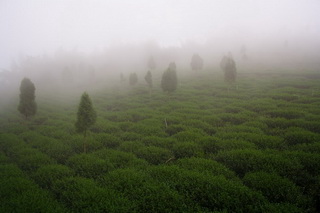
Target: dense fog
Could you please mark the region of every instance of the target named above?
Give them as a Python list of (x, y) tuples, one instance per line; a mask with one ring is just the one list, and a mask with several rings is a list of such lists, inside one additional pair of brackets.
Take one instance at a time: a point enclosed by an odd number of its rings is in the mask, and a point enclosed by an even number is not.
[(132, 71), (144, 75), (148, 70), (148, 61), (152, 56), (157, 67), (152, 71), (157, 75), (161, 75), (170, 62), (176, 62), (178, 73), (190, 72), (190, 61), (193, 54), (198, 53), (204, 60), (204, 70), (212, 72), (220, 72), (219, 63), (222, 57), (227, 54), (232, 54), (239, 73), (268, 71), (279, 72), (285, 70), (306, 71), (317, 71), (320, 64), (320, 2), (316, 0), (278, 1), (231, 0), (223, 1), (218, 0), (186, 1), (150, 1), (142, 0), (132, 1), (72, 0), (64, 1), (18, 0), (14, 1), (2, 0), (0, 6), (0, 85), (2, 99), (12, 91), (16, 92), (22, 78), (27, 77), (33, 80), (37, 88), (65, 88), (71, 85), (80, 90), (86, 90), (93, 85), (105, 85), (109, 82), (119, 81), (121, 72), (126, 78)]

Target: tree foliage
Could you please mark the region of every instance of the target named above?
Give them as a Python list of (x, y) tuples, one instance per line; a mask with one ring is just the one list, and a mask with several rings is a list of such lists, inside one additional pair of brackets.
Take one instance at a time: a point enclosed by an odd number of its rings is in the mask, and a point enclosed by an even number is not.
[(232, 57), (230, 53), (228, 56), (224, 56), (221, 61), (220, 64), (220, 66), (224, 73), (224, 78), (225, 82), (230, 83), (231, 83), (235, 82), (237, 73), (236, 70), (236, 66), (235, 62)]
[(163, 73), (161, 82), (161, 86), (163, 90), (163, 91), (168, 92), (172, 92), (176, 90), (177, 86), (177, 80), (176, 67), (175, 63), (170, 63), (169, 68)]
[(147, 83), (150, 89), (151, 88), (153, 87), (152, 75), (150, 71), (149, 70), (145, 76), (145, 80)]
[(138, 78), (136, 73), (131, 73), (129, 77), (129, 82), (131, 86), (135, 85), (138, 81)]
[(25, 116), (27, 118), (36, 114), (37, 108), (37, 106), (35, 100), (35, 87), (31, 80), (27, 78), (25, 78), (21, 81), (20, 90), (20, 102), (18, 108), (19, 112)]
[(97, 116), (92, 104), (91, 100), (88, 94), (86, 92), (82, 94), (80, 103), (78, 109), (77, 116), (77, 120), (75, 124), (75, 125), (77, 132), (84, 133), (86, 136), (86, 132), (90, 126), (92, 126), (96, 121)]
[(203, 66), (203, 60), (198, 54), (194, 54), (192, 57), (191, 61), (191, 65), (190, 63), (192, 70), (196, 71), (201, 70), (202, 70)]

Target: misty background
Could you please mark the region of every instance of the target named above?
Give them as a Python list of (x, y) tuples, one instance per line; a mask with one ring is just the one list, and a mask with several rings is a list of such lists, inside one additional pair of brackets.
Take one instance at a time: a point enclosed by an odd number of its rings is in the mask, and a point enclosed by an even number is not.
[(82, 90), (88, 89), (91, 85), (106, 84), (107, 79), (110, 82), (119, 82), (121, 72), (127, 77), (130, 72), (137, 72), (141, 82), (148, 69), (147, 64), (150, 57), (154, 58), (156, 65), (153, 75), (158, 78), (172, 60), (177, 64), (178, 75), (191, 70), (190, 61), (193, 54), (198, 53), (204, 60), (204, 69), (213, 72), (220, 72), (219, 63), (222, 57), (230, 52), (235, 60), (239, 73), (266, 71), (275, 72), (288, 70), (303, 71), (318, 71), (320, 63), (320, 0), (271, 0), (267, 1), (249, 0), (187, 0), (156, 0), (152, 1), (142, 0), (128, 1), (104, 0), (0, 0), (0, 87), (2, 100), (11, 88), (16, 94), (22, 77), (29, 77), (35, 84), (37, 89), (52, 86), (63, 88), (67, 85), (73, 84)]

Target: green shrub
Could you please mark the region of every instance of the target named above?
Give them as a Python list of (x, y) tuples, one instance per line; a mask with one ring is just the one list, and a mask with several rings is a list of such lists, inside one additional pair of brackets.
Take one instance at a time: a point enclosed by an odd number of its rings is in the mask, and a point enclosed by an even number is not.
[(12, 154), (14, 147), (18, 146), (20, 147), (25, 145), (23, 141), (17, 136), (13, 134), (9, 133), (1, 133), (0, 136), (0, 150), (7, 154), (8, 155)]
[(280, 118), (291, 119), (295, 119), (302, 118), (304, 115), (304, 113), (299, 110), (292, 110), (284, 109), (274, 110), (275, 109), (265, 112), (266, 115), (271, 117), (272, 118)]
[(112, 172), (107, 175), (100, 181), (103, 186), (109, 187), (117, 191), (122, 193), (127, 198), (134, 202), (136, 207), (135, 211), (140, 212), (186, 212), (186, 206), (185, 208), (183, 197), (173, 190), (164, 184), (159, 183), (154, 181), (149, 177), (140, 171), (132, 169), (120, 169)]
[(12, 164), (0, 164), (0, 179), (3, 179), (11, 177), (24, 177), (24, 175), (22, 171), (16, 166), (18, 165)]
[(52, 198), (48, 192), (40, 189), (36, 184), (22, 176), (22, 172), (16, 167), (11, 165), (4, 167), (0, 167), (1, 172), (0, 179), (0, 196), (1, 200), (0, 211), (3, 212), (66, 212), (66, 210)]
[(113, 135), (106, 133), (98, 133), (100, 134), (95, 134), (93, 137), (105, 147), (108, 148), (116, 148), (120, 145), (121, 139)]
[(209, 174), (215, 176), (222, 175), (228, 179), (236, 179), (235, 173), (216, 161), (210, 159), (198, 158), (193, 157), (191, 158), (184, 158), (177, 160), (176, 164), (181, 168), (198, 172)]
[(49, 165), (55, 163), (55, 161), (53, 160), (47, 155), (35, 149), (31, 148), (25, 148), (17, 150), (15, 156), (13, 156), (13, 159), (21, 169), (27, 172), (32, 172), (36, 171), (39, 167), (46, 165)]
[(271, 153), (264, 152), (257, 150), (232, 150), (230, 151), (220, 152), (216, 155), (215, 160), (225, 165), (229, 168), (234, 171), (241, 177), (248, 172), (255, 171), (259, 171), (274, 172), (282, 176), (287, 177), (290, 179), (294, 179), (302, 168), (302, 166), (297, 160), (293, 159), (288, 159), (280, 155)]
[(173, 145), (176, 141), (175, 139), (168, 137), (163, 138), (165, 137), (150, 136), (146, 136), (148, 137), (144, 137), (141, 141), (147, 146), (154, 146), (169, 149), (171, 149)]
[(241, 139), (234, 139), (232, 140), (220, 140), (215, 143), (212, 146), (214, 153), (221, 151), (226, 151), (236, 149), (256, 149), (256, 148), (255, 144), (251, 143), (252, 142), (245, 141)]
[(294, 150), (306, 152), (311, 153), (320, 154), (320, 142), (314, 142), (316, 143), (306, 144), (307, 143), (299, 144), (295, 145), (290, 147), (290, 150)]
[(277, 213), (301, 213), (305, 212), (304, 210), (300, 208), (293, 204), (287, 203), (269, 203), (262, 207), (262, 211), (260, 212), (270, 213), (268, 212)]
[(284, 137), (285, 138), (285, 142), (289, 145), (293, 145), (305, 143), (310, 143), (319, 142), (320, 140), (320, 138), (318, 134), (305, 130), (298, 128), (289, 128), (286, 133)]
[(179, 140), (177, 141), (185, 142), (189, 141), (196, 142), (205, 135), (205, 134), (197, 129), (192, 129), (191, 131), (191, 129), (187, 131), (183, 131), (176, 134), (172, 136), (173, 138)]
[(79, 177), (67, 177), (54, 182), (52, 189), (55, 194), (61, 203), (62, 203), (72, 212), (112, 212), (116, 213), (121, 212), (132, 212), (133, 208), (133, 204), (122, 196), (122, 195), (115, 191), (108, 188), (103, 188), (98, 187), (93, 180)]
[(77, 174), (83, 177), (94, 178), (96, 178), (112, 170), (113, 168), (112, 164), (107, 160), (101, 159), (96, 156), (92, 154), (78, 154), (69, 158), (66, 164), (73, 169), (76, 173)]
[(71, 169), (66, 166), (57, 164), (54, 164), (50, 165), (46, 165), (39, 168), (32, 176), (36, 183), (42, 187), (42, 188), (49, 189), (51, 188), (54, 181), (61, 179), (65, 177), (69, 177), (74, 175), (74, 173)]
[(200, 145), (194, 142), (178, 142), (174, 144), (172, 150), (175, 157), (176, 158), (197, 157), (204, 155), (201, 149)]
[(137, 123), (136, 124), (131, 126), (128, 130), (138, 134), (145, 136), (161, 136), (165, 135), (162, 128), (158, 126), (150, 125), (148, 125)]
[(144, 137), (140, 134), (132, 132), (125, 132), (121, 134), (120, 137), (122, 141), (139, 141)]
[(142, 142), (138, 141), (125, 141), (127, 142), (122, 142), (120, 146), (119, 147), (120, 150), (122, 151), (134, 153), (134, 154), (137, 153), (138, 150), (144, 147), (144, 144)]
[(262, 193), (269, 201), (277, 203), (290, 203), (295, 204), (299, 202), (302, 198), (302, 194), (297, 186), (292, 182), (288, 179), (275, 174), (263, 172), (255, 172), (251, 173), (247, 173), (243, 179), (244, 184), (251, 188), (262, 192)]
[(264, 205), (266, 201), (262, 195), (251, 190), (240, 183), (226, 180), (223, 176), (213, 176), (208, 174), (200, 173), (196, 171), (185, 170), (175, 166), (158, 166), (156, 167), (151, 167), (148, 171), (152, 178), (162, 182), (169, 186), (171, 188), (177, 190), (180, 194), (184, 196), (186, 201), (191, 200), (189, 205), (194, 205), (193, 202), (206, 209), (207, 212), (212, 211), (221, 211), (226, 210), (232, 212), (251, 212), (255, 209), (257, 212)]
[(244, 113), (235, 114), (229, 113), (221, 113), (220, 112), (219, 117), (222, 121), (226, 123), (230, 123), (236, 125), (238, 125), (248, 121), (248, 120), (253, 119), (250, 116)]
[(147, 166), (148, 164), (145, 160), (137, 158), (133, 153), (123, 152), (124, 151), (106, 149), (102, 149), (92, 153), (92, 154), (97, 156), (102, 159), (104, 159), (108, 161), (112, 164), (114, 168), (143, 168)]
[(168, 160), (173, 157), (173, 154), (168, 150), (163, 148), (152, 146), (148, 146), (150, 147), (144, 147), (138, 150), (136, 154), (138, 157), (144, 159), (151, 164), (157, 165), (163, 163), (164, 163)]
[(184, 125), (178, 124), (172, 124), (174, 125), (169, 125), (165, 130), (166, 133), (170, 136), (174, 135), (178, 133), (186, 130), (186, 127)]

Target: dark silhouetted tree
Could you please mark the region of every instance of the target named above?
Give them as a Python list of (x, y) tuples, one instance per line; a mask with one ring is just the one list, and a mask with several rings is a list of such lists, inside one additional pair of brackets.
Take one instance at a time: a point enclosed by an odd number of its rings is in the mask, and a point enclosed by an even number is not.
[(192, 57), (191, 62), (191, 66), (192, 70), (197, 71), (202, 70), (203, 66), (203, 60), (198, 54), (194, 54)]
[(147, 83), (150, 89), (151, 88), (153, 87), (152, 76), (151, 72), (149, 70), (145, 76), (145, 80)]
[(129, 77), (129, 82), (131, 86), (135, 85), (138, 81), (138, 78), (136, 73), (131, 73)]
[(151, 71), (152, 70), (156, 68), (156, 65), (153, 57), (151, 55), (148, 61), (148, 67)]
[(35, 100), (35, 87), (31, 80), (27, 78), (25, 78), (21, 81), (20, 90), (20, 102), (18, 108), (19, 112), (24, 115), (26, 119), (30, 116), (36, 115), (37, 107)]
[(75, 124), (75, 125), (77, 132), (85, 134), (84, 135), (84, 137), (85, 139), (83, 147), (84, 147), (84, 152), (86, 152), (86, 140), (87, 132), (90, 126), (92, 126), (96, 121), (97, 116), (92, 104), (91, 100), (88, 94), (86, 92), (82, 94), (80, 102), (78, 109), (77, 116), (77, 120)]
[(224, 62), (223, 68), (224, 74), (224, 78), (225, 82), (231, 83), (235, 82), (237, 73), (236, 72), (236, 65), (232, 57), (228, 56), (228, 58), (227, 56)]
[(163, 90), (163, 91), (168, 92), (172, 92), (176, 90), (177, 86), (177, 81), (176, 66), (174, 62), (172, 63), (170, 63), (169, 68), (163, 73), (161, 82), (161, 86)]

